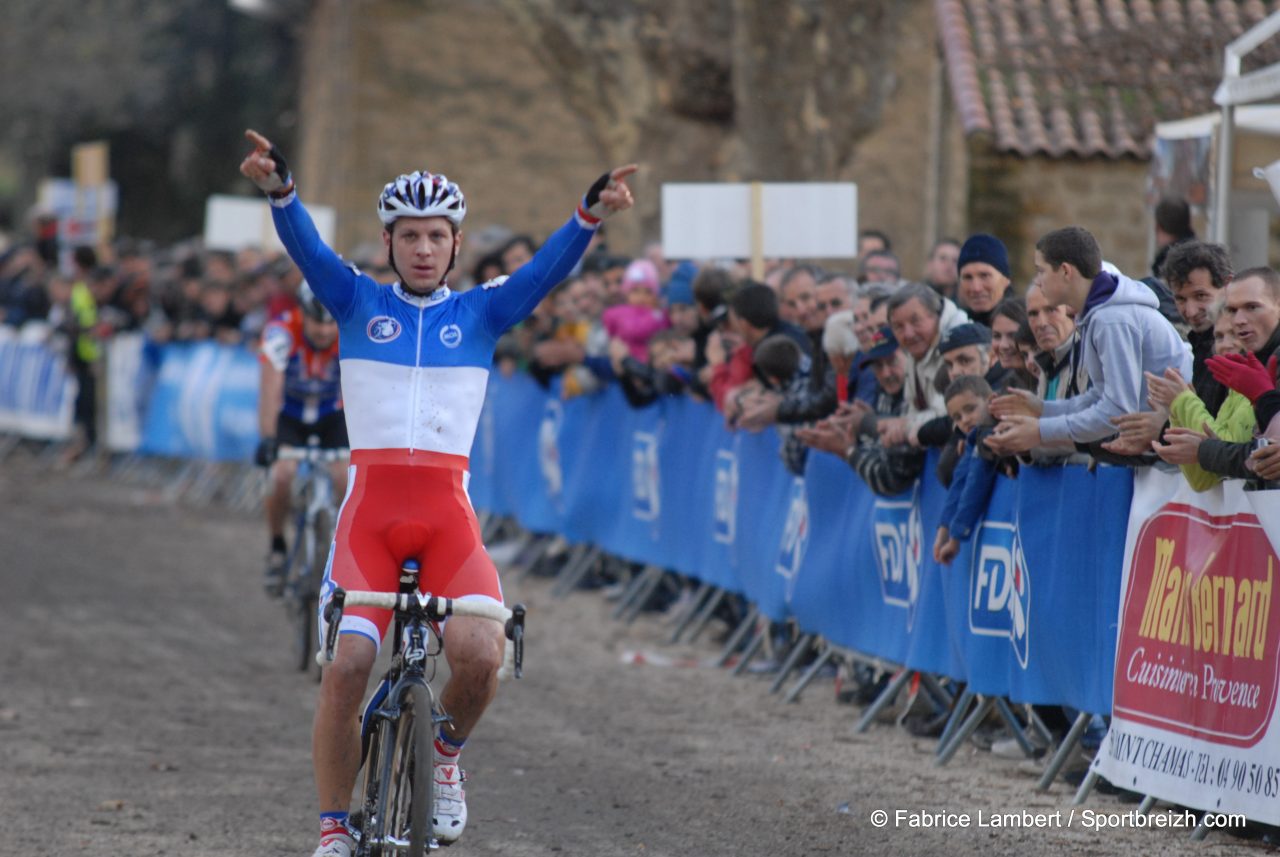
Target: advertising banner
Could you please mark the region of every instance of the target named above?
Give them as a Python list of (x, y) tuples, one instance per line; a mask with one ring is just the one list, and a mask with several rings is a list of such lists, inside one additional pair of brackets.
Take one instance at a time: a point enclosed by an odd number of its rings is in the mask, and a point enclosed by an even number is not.
[(1178, 474), (1151, 472), (1137, 478), (1126, 549), (1127, 560), (1116, 650), (1113, 721), (1095, 765), (1102, 775), (1125, 788), (1199, 809), (1243, 814), (1260, 821), (1280, 824), (1280, 728), (1277, 724), (1277, 679), (1280, 674), (1280, 623), (1277, 619), (1277, 551), (1273, 536), (1280, 534), (1280, 513), (1274, 491), (1244, 492), (1239, 482), (1229, 482), (1197, 495)]
[(31, 341), (9, 328), (0, 327), (0, 431), (43, 440), (66, 440), (71, 436), (72, 416), (77, 390), (76, 380), (67, 371), (65, 357), (39, 341)]
[(193, 344), (171, 344), (160, 349), (159, 368), (143, 427), (140, 451), (149, 454), (220, 461), (251, 461), (258, 439), (258, 388), (260, 372), (256, 357), (246, 349), (204, 342)]

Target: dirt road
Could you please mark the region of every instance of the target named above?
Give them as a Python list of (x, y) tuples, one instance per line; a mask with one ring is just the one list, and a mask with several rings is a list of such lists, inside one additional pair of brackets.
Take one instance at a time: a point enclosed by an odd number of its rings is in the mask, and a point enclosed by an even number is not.
[[(261, 595), (258, 579), (264, 536), (257, 520), (243, 515), (169, 507), (156, 492), (116, 481), (50, 474), (19, 453), (0, 465), (0, 814), (0, 855), (178, 855), (204, 857), (310, 854), (316, 826), (309, 762), (314, 681), (290, 669), (281, 608)], [(609, 619), (609, 605), (595, 592), (554, 601), (542, 580), (506, 581), (507, 595), (531, 607), (526, 679), (506, 686), (464, 755), (472, 820), (463, 841), (445, 854), (520, 857), (646, 855), (905, 855), (1255, 853), (1260, 849), (1219, 835), (1193, 845), (1184, 831), (1087, 829), (1079, 809), (1070, 826), (1014, 829), (975, 826), (977, 812), (1051, 813), (1070, 810), (1066, 787), (1036, 796), (1030, 776), (968, 747), (946, 769), (933, 766), (932, 745), (885, 725), (855, 737), (853, 708), (833, 704), (831, 683), (815, 684), (795, 706), (766, 694), (766, 681), (701, 666), (634, 666), (621, 663), (628, 649), (704, 660), (716, 652), (709, 643), (674, 649), (661, 644), (669, 631), (650, 616), (627, 628)], [(906, 827), (891, 820), (895, 809), (971, 814), (968, 828)], [(1109, 814), (1133, 809), (1096, 795), (1085, 808)], [(869, 820), (877, 808), (890, 812), (890, 824), (878, 829)]]

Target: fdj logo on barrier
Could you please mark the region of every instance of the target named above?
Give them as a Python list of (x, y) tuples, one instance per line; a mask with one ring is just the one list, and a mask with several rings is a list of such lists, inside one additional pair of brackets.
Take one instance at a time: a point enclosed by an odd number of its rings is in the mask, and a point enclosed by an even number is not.
[(874, 508), (874, 534), (880, 584), (884, 603), (907, 609), (907, 629), (912, 627), (919, 595), (923, 537), (921, 520), (917, 501), (915, 496), (910, 500), (891, 501), (877, 498)]
[(539, 467), (545, 482), (548, 495), (553, 498), (559, 498), (563, 487), (563, 475), (558, 446), (558, 438), (563, 416), (562, 405), (557, 399), (548, 399), (539, 429), (538, 442)]
[(790, 602), (796, 581), (807, 547), (809, 536), (809, 510), (805, 488), (805, 480), (801, 477), (794, 477), (792, 484), (786, 521), (784, 527), (778, 559), (774, 570), (786, 579), (786, 600)]
[(657, 436), (650, 432), (636, 431), (633, 436), (632, 455), (632, 480), (633, 514), (638, 520), (649, 521), (657, 519), (660, 513), (658, 442)]
[(1026, 668), (1028, 656), (1030, 605), (1029, 578), (1022, 546), (1015, 525), (1004, 522), (983, 522), (975, 537), (975, 547), (970, 573), (969, 623), (970, 631), (975, 634), (1008, 638), (1022, 667)]
[(739, 475), (737, 455), (732, 451), (719, 449), (716, 456), (714, 494), (714, 524), (713, 537), (715, 541), (726, 544), (732, 544), (736, 537), (736, 509), (738, 497)]

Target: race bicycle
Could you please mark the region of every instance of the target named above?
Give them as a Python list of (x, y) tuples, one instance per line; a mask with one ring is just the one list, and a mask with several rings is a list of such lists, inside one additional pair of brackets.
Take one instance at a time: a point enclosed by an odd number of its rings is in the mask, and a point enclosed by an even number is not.
[(392, 660), (364, 707), (361, 720), (363, 785), (358, 805), (352, 809), (350, 826), (357, 844), (355, 857), (420, 857), (440, 845), (432, 835), (434, 739), (438, 726), (451, 720), (439, 704), (431, 685), (444, 644), (442, 622), (449, 616), (475, 616), (503, 622), (507, 641), (504, 670), (519, 678), (522, 672), (525, 607), (518, 604), (511, 609), (491, 602), (460, 601), (418, 592), (418, 562), (410, 560), (402, 565), (399, 593), (336, 590), (324, 609), (327, 628), (324, 650), (316, 657), (322, 664), (333, 660), (342, 613), (347, 606), (371, 606), (395, 611)]
[(320, 448), (315, 437), (307, 447), (282, 446), (278, 452), (278, 459), (298, 461), (298, 469), (293, 482), (293, 527), (286, 562), (282, 594), (287, 613), (293, 625), (293, 650), (298, 671), (305, 671), (313, 666), (312, 652), (316, 633), (315, 626), (320, 588), (328, 559), (338, 512), (330, 466), (332, 462), (346, 459), (350, 451), (339, 448)]

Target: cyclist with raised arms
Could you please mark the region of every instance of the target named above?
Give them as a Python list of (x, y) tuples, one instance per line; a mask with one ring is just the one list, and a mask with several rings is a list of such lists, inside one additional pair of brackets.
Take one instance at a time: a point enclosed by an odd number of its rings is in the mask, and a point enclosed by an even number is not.
[[(321, 239), (298, 197), (283, 157), (264, 136), (247, 131), (255, 149), (242, 162), (240, 171), (268, 195), (278, 235), (316, 294), (339, 322), (342, 383), (352, 455), (349, 481), (321, 597), (321, 609), (334, 588), (395, 592), (402, 562), (412, 557), (422, 565), (420, 588), (440, 596), (503, 602), (498, 575), (480, 540), (478, 524), (466, 493), (468, 461), (497, 338), (529, 313), (576, 266), (601, 219), (633, 205), (626, 178), (637, 170), (633, 164), (602, 175), (589, 189), (572, 217), (516, 272), (460, 294), (446, 284), (461, 245), (466, 203), (460, 189), (443, 175), (419, 172), (402, 175), (384, 187), (377, 204), (390, 264), (400, 281), (384, 287), (340, 259)], [(324, 671), (313, 731), (313, 761), (321, 814), (321, 842), (314, 857), (349, 857), (355, 845), (345, 822), (361, 756), (357, 711), (391, 613), (354, 607), (343, 614), (336, 660)], [(486, 619), (454, 616), (445, 627), (445, 645), (451, 676), (440, 698), (451, 718), (436, 735), (434, 836), (445, 844), (455, 841), (465, 828), (466, 810), (457, 755), (495, 693), (504, 649), (504, 628)]]
[[(270, 470), (270, 491), (264, 504), (271, 543), (264, 585), (269, 595), (278, 596), (283, 592), (287, 554), (284, 530), (291, 501), (292, 484), (297, 471), (297, 461), (276, 459), (280, 447), (307, 447), (314, 436), (321, 449), (347, 449), (348, 441), (341, 397), (337, 322), (304, 281), (299, 291), (299, 306), (266, 324), (260, 348), (261, 373), (259, 399), (260, 440), (255, 455), (255, 463)], [(347, 462), (335, 461), (330, 466), (336, 496), (345, 493)]]

